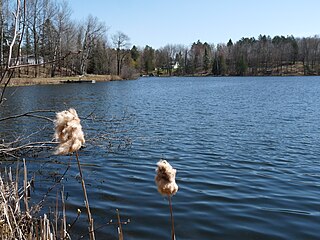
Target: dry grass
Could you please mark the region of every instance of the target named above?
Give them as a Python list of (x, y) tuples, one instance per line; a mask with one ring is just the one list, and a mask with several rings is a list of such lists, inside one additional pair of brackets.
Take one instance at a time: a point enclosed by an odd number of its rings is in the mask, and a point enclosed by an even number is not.
[(16, 78), (12, 78), (9, 84), (9, 86), (17, 86), (28, 85), (49, 84), (61, 84), (61, 81), (68, 81), (66, 80), (73, 81), (82, 81), (95, 80), (96, 82), (111, 81), (117, 80), (121, 80), (123, 79), (118, 76), (114, 75), (86, 75), (82, 76), (78, 76), (60, 77), (49, 78), (43, 77), (34, 78), (26, 77)]
[[(81, 212), (78, 208), (78, 215), (70, 225), (67, 222), (65, 197), (64, 194), (64, 188), (62, 184), (61, 201), (58, 200), (59, 196), (57, 191), (56, 206), (51, 208), (49, 215), (45, 214), (41, 215), (39, 213), (45, 200), (46, 196), (56, 185), (51, 188), (50, 189), (39, 203), (29, 206), (30, 198), (30, 193), (32, 182), (27, 180), (27, 170), (25, 160), (23, 161), (23, 179), (19, 180), (20, 171), (19, 170), (19, 161), (17, 164), (17, 168), (15, 176), (12, 174), (11, 167), (9, 170), (5, 169), (0, 175), (0, 239), (8, 239), (31, 240), (35, 239), (40, 240), (70, 240), (71, 238), (70, 231), (80, 217)], [(99, 229), (108, 226), (117, 225), (118, 235), (118, 240), (123, 240), (124, 236), (122, 226), (130, 223), (130, 219), (123, 221), (120, 218), (120, 214), (118, 209), (116, 209), (117, 217), (117, 221), (115, 222), (111, 220), (105, 224), (103, 224), (96, 229)], [(89, 233), (81, 236), (80, 239), (87, 237), (91, 239), (95, 239), (94, 234), (95, 229), (90, 229)], [(19, 186), (18, 182), (23, 182), (20, 187)]]
[(29, 194), (31, 186), (30, 181), (27, 180), (27, 170), (24, 160), (23, 187), (18, 186), (19, 178), (19, 167), (17, 167), (16, 180), (13, 179), (13, 175), (10, 169), (1, 174), (0, 179), (0, 239), (37, 239), (41, 240), (54, 239), (70, 239), (65, 226), (62, 223), (58, 230), (58, 219), (55, 219), (55, 223), (49, 219), (45, 213), (43, 216), (37, 217), (35, 215), (39, 210), (40, 206), (37, 205), (29, 207)]

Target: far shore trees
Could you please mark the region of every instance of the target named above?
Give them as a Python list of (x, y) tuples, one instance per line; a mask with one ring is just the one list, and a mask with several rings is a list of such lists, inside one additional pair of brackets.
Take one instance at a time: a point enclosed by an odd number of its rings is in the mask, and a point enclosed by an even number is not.
[[(320, 37), (316, 35), (299, 38), (279, 35), (273, 37), (261, 34), (256, 37), (244, 37), (236, 41), (231, 39), (226, 43), (213, 44), (198, 40), (188, 46), (177, 44), (168, 44), (157, 49), (149, 45), (144, 46), (130, 45), (130, 37), (121, 31), (109, 35), (106, 23), (102, 22), (96, 17), (89, 15), (84, 22), (75, 21), (71, 17), (72, 10), (69, 6), (67, 1), (61, 0), (25, 0), (26, 8), (19, 20), (19, 33), (25, 33), (16, 37), (21, 38), (21, 44), (13, 44), (11, 61), (27, 66), (13, 70), (12, 77), (21, 78), (67, 76), (85, 75), (86, 74), (117, 75), (124, 78), (129, 78), (139, 75), (162, 75), (169, 76), (174, 75), (178, 76), (185, 75), (243, 76), (288, 75), (320, 75)], [(12, 14), (15, 10), (18, 1), (0, 0), (0, 70), (3, 74), (9, 58), (8, 54), (9, 44), (12, 40), (12, 33), (14, 29)], [(78, 53), (78, 55), (68, 55), (69, 51)], [(213, 42), (215, 39), (206, 39)]]
[(97, 46), (97, 42), (102, 38), (106, 32), (106, 28), (104, 23), (100, 22), (99, 22), (98, 18), (94, 17), (90, 15), (87, 19), (85, 25), (83, 25), (80, 29), (78, 37), (79, 45), (79, 50), (81, 51), (80, 64), (79, 62), (80, 68), (80, 74), (84, 75), (85, 74), (87, 73), (88, 61), (91, 54), (95, 46), (96, 47)]
[(130, 45), (129, 40), (130, 42), (130, 38), (125, 34), (121, 32), (117, 32), (116, 34), (112, 36), (112, 41), (116, 50), (117, 71), (117, 75), (120, 76), (121, 72), (121, 70), (125, 56), (128, 54), (128, 48)]

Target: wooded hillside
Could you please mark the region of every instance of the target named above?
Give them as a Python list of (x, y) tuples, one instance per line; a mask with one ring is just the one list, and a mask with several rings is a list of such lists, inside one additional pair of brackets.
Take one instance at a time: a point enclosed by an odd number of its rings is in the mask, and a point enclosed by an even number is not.
[[(215, 39), (207, 39), (206, 42), (196, 41), (189, 46), (169, 44), (156, 50), (151, 46), (138, 47), (131, 43), (129, 37), (125, 33), (119, 32), (108, 36), (106, 24), (93, 16), (88, 16), (85, 21), (81, 22), (72, 19), (72, 10), (69, 6), (67, 1), (41, 0), (25, 0), (20, 2), (21, 13), (18, 20), (18, 38), (13, 46), (12, 57), (9, 64), (28, 65), (23, 68), (15, 70), (13, 77), (42, 77), (71, 76), (89, 74), (104, 74), (117, 75), (127, 78), (137, 75), (243, 75), (320, 75), (320, 36), (297, 38), (293, 36), (274, 36), (260, 35), (256, 37), (245, 37), (234, 42), (230, 39), (228, 43), (211, 44)], [(1, 0), (0, 5), (1, 10), (0, 23), (0, 70), (2, 73), (8, 62), (9, 46), (13, 39), (15, 26), (14, 14), (18, 1), (12, 0)], [(45, 66), (31, 66), (31, 65), (43, 64)]]

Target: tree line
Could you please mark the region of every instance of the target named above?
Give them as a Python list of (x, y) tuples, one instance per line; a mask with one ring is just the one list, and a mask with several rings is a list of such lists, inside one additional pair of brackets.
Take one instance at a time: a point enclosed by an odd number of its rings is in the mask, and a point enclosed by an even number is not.
[[(278, 36), (272, 37), (265, 35), (260, 35), (256, 38), (252, 37), (245, 37), (235, 42), (230, 39), (227, 43), (213, 44), (206, 42), (197, 41), (188, 46), (176, 44), (169, 44), (158, 49), (148, 46), (140, 47), (130, 44), (130, 38), (124, 32), (118, 32), (109, 36), (107, 26), (96, 17), (89, 15), (83, 23), (71, 19), (72, 11), (67, 1), (41, 0), (21, 0), (21, 14), (18, 23), (20, 44), (14, 44), (11, 61), (26, 67), (16, 69), (14, 73), (15, 77), (31, 76), (36, 77), (43, 76), (47, 77), (91, 74), (100, 74), (119, 75), (126, 78), (138, 75), (215, 75), (219, 76), (230, 75), (244, 76), (249, 75), (320, 75), (320, 40), (319, 36), (297, 38), (293, 36)], [(0, 70), (3, 71), (4, 67), (8, 62), (9, 43), (13, 40), (13, 31), (15, 24), (12, 14), (16, 6), (17, 2), (13, 0), (0, 0), (0, 11)], [(38, 65), (31, 67), (27, 65)]]
[(234, 43), (231, 39), (225, 44), (224, 43), (215, 45), (205, 42), (203, 43), (199, 40), (188, 47), (181, 45), (168, 45), (159, 49), (153, 49), (149, 46), (139, 50), (134, 47), (131, 49), (132, 61), (140, 73), (148, 74), (151, 73), (173, 75), (203, 75), (230, 76), (289, 75), (320, 75), (320, 38), (317, 36), (312, 37), (296, 38), (293, 36), (276, 36), (272, 38), (265, 35), (259, 35), (257, 39), (253, 37), (249, 38), (243, 38)]

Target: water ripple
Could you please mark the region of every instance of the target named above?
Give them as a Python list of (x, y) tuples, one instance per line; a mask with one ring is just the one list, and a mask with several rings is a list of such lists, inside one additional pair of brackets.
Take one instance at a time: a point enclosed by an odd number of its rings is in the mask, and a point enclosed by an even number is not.
[[(133, 139), (132, 147), (128, 152), (109, 154), (98, 147), (89, 146), (80, 153), (88, 189), (89, 199), (97, 226), (116, 218), (115, 209), (120, 209), (122, 219), (130, 219), (130, 224), (123, 226), (126, 239), (170, 239), (169, 211), (167, 199), (158, 193), (154, 181), (156, 162), (161, 158), (166, 158), (177, 170), (178, 193), (173, 197), (177, 239), (306, 239), (311, 240), (319, 239), (320, 220), (319, 183), (320, 130), (318, 122), (320, 118), (320, 82), (318, 78), (231, 78), (144, 78), (137, 81), (100, 83), (74, 87), (70, 85), (56, 86), (37, 86), (7, 90), (16, 92), (0, 116), (14, 112), (18, 113), (36, 109), (63, 109), (67, 106), (76, 107), (84, 117), (93, 108), (100, 117), (120, 116), (125, 112), (135, 115), (135, 121), (128, 123), (133, 131), (128, 133)], [(76, 216), (77, 208), (84, 208), (80, 184), (77, 179), (77, 169), (72, 167), (65, 178), (65, 190), (68, 195), (67, 210), (71, 220)], [(55, 165), (56, 160), (63, 162), (64, 158), (56, 158), (50, 163), (40, 165), (38, 160), (30, 169), (40, 173), (36, 192), (46, 191), (51, 176), (63, 171), (64, 165)], [(1, 123), (2, 134), (11, 134), (12, 125), (18, 132), (27, 132), (33, 127), (37, 127), (37, 123), (15, 121), (5, 126)], [(99, 228), (97, 237), (103, 239), (118, 239), (115, 225)], [(86, 122), (83, 129), (91, 134), (108, 130), (97, 122)], [(83, 216), (74, 232), (86, 232), (86, 220)], [(55, 196), (49, 196), (49, 202), (55, 202)], [(53, 133), (47, 132), (46, 137), (51, 138)]]

